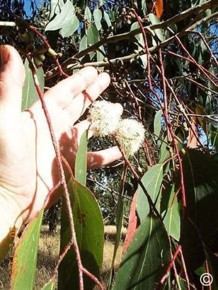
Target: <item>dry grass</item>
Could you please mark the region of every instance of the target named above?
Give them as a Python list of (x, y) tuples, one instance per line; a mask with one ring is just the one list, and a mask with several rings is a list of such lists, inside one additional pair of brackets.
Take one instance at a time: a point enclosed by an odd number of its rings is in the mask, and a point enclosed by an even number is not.
[[(39, 250), (37, 266), (35, 290), (38, 290), (42, 288), (46, 282), (48, 282), (52, 274), (58, 258), (59, 248), (59, 231), (54, 235), (48, 232), (47, 226), (43, 226), (39, 243)], [(104, 248), (104, 255), (102, 271), (102, 280), (105, 285), (109, 275), (109, 270), (111, 266), (112, 259), (114, 246), (112, 240), (114, 240), (115, 234), (115, 228), (107, 225), (105, 236), (108, 240), (105, 241)], [(0, 289), (10, 290), (10, 262), (7, 257), (0, 265)], [(122, 246), (120, 246), (118, 250), (115, 265), (117, 268), (121, 260), (122, 252)], [(125, 235), (125, 229), (122, 234)]]

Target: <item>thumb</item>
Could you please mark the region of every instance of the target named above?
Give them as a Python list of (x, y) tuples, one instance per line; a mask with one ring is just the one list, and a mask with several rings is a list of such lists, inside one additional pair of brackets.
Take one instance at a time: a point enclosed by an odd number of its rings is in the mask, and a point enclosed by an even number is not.
[(0, 123), (3, 117), (5, 122), (9, 118), (12, 123), (17, 121), (18, 116), (20, 116), (21, 108), (22, 89), (23, 87), (25, 76), (25, 72), (23, 64), (20, 56), (16, 50), (12, 46), (6, 45), (2, 45), (0, 48), (0, 108), (1, 112)]

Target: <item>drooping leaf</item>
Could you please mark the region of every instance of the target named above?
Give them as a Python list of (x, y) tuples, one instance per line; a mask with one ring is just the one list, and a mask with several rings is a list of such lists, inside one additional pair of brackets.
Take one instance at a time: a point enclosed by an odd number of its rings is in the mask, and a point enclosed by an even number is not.
[(84, 35), (81, 40), (79, 46), (79, 51), (82, 51), (86, 49), (87, 47), (87, 37), (88, 36)]
[(160, 148), (160, 152), (159, 163), (163, 163), (164, 161), (170, 157), (170, 152), (167, 141), (167, 138), (165, 138), (162, 143)]
[(87, 131), (85, 131), (81, 137), (79, 146), (77, 152), (75, 162), (75, 179), (83, 185), (86, 185), (86, 181), (87, 163)]
[(170, 260), (169, 243), (166, 231), (162, 223), (155, 217), (150, 215), (146, 217), (139, 227), (130, 245), (118, 271), (113, 290), (148, 289), (155, 289), (155, 286), (165, 272), (167, 267)]
[(162, 110), (160, 110), (156, 112), (154, 122), (154, 132), (155, 136), (159, 137), (161, 129), (161, 122), (162, 114)]
[(94, 10), (93, 14), (94, 20), (97, 30), (100, 30), (102, 26), (101, 23), (102, 18), (102, 14), (101, 10), (97, 8), (97, 9)]
[(90, 25), (92, 26), (88, 27), (87, 32), (87, 44), (90, 45), (94, 44), (95, 43), (99, 40), (99, 33), (95, 26), (94, 25)]
[(90, 8), (87, 6), (86, 5), (84, 16), (85, 19), (89, 21), (87, 22), (90, 22), (91, 24), (92, 18), (92, 14)]
[(198, 150), (188, 149), (183, 159), (184, 178), (187, 203), (186, 212), (188, 217), (184, 222), (183, 226), (182, 241), (186, 262), (190, 269), (195, 270), (200, 266), (201, 266), (205, 259), (204, 245), (207, 245), (208, 250), (212, 251), (216, 251), (217, 246), (218, 228), (218, 206), (217, 208), (218, 200), (218, 161), (205, 153)]
[[(152, 43), (154, 46), (158, 44), (159, 41), (163, 41), (165, 38), (164, 30), (159, 28), (154, 30), (154, 36), (152, 38)], [(152, 13), (149, 13), (148, 15), (149, 19), (152, 24), (156, 24), (160, 23), (160, 22), (159, 18)]]
[(104, 14), (104, 18), (109, 28), (110, 26), (111, 28), (112, 23), (111, 25), (111, 21), (110, 18), (107, 12), (105, 10), (103, 16)]
[[(179, 241), (180, 237), (180, 229), (181, 225), (180, 216), (180, 209), (176, 194), (175, 193), (175, 185), (174, 183), (171, 187), (171, 191), (169, 200), (165, 216), (164, 217), (164, 223), (169, 236), (173, 237), (175, 240)], [(162, 198), (165, 198), (163, 195)]]
[[(163, 165), (161, 164), (157, 164), (152, 167), (148, 169), (148, 170), (144, 175), (141, 180), (144, 186), (151, 198), (153, 202), (153, 203), (157, 202), (158, 195), (162, 181), (163, 181)], [(149, 204), (145, 195), (145, 194), (140, 186), (138, 192), (137, 207), (137, 211), (139, 218), (141, 222), (145, 219), (149, 212), (150, 211)], [(160, 206), (158, 203), (156, 206), (158, 209)]]
[[(98, 277), (99, 275), (103, 257), (104, 230), (103, 225), (103, 221), (98, 204), (93, 194), (85, 187), (76, 181), (71, 179), (68, 184), (75, 227), (77, 239), (83, 266), (96, 276)], [(64, 258), (59, 268), (58, 283), (58, 289), (61, 290), (75, 289), (75, 290), (79, 289), (78, 270), (76, 258), (72, 247)], [(61, 224), (61, 239), (60, 252), (62, 252), (65, 247), (69, 242), (70, 238), (70, 231), (68, 218), (66, 212), (65, 204), (62, 209)], [(85, 289), (92, 289), (94, 283), (86, 276), (84, 276), (85, 285)]]
[[(25, 76), (25, 81), (23, 90), (22, 101), (22, 111), (26, 110), (26, 109), (30, 108), (30, 106), (38, 100), (38, 94), (35, 87), (31, 70), (30, 71), (28, 60), (26, 59), (24, 63), (26, 78)], [(36, 68), (36, 71), (40, 87), (43, 93), (44, 89), (44, 73), (42, 68)]]
[(52, 21), (49, 22), (45, 29), (45, 31), (49, 31), (56, 30), (60, 29), (60, 34), (64, 37), (68, 37), (70, 36), (78, 29), (79, 25), (79, 21), (75, 13), (75, 9), (71, 1), (69, 0), (68, 0), (62, 5), (60, 13), (57, 14)]
[(43, 214), (43, 210), (41, 210), (39, 215), (35, 218), (28, 224), (21, 237), (18, 245), (15, 251), (12, 268), (11, 286), (13, 290), (28, 289), (34, 289), (34, 283), (36, 270), (36, 266), (38, 249), (38, 245)]

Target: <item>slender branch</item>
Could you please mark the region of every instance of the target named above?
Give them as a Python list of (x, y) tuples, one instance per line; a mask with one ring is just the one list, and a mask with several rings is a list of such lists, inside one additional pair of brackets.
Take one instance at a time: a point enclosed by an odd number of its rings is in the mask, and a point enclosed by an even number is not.
[(79, 272), (80, 290), (84, 290), (83, 274), (82, 270), (83, 268), (81, 259), (79, 249), (77, 242), (73, 216), (71, 209), (71, 204), (68, 190), (66, 182), (60, 149), (58, 142), (56, 139), (54, 130), (48, 110), (39, 84), (35, 68), (29, 55), (27, 55), (27, 56), (32, 73), (34, 82), (39, 98), (40, 99), (45, 116), (49, 130), (57, 161), (58, 170), (60, 182), (63, 187), (64, 199), (66, 203), (66, 209), (69, 222), (70, 230), (70, 235), (71, 239), (69, 243), (69, 247), (67, 247), (67, 251), (68, 250), (70, 249), (70, 245), (72, 244), (76, 255), (76, 259), (78, 264)]
[(163, 276), (160, 281), (161, 284), (164, 284), (165, 280), (167, 279), (174, 264), (176, 259), (179, 254), (181, 250), (181, 245), (178, 245), (178, 246), (169, 264), (165, 274)]

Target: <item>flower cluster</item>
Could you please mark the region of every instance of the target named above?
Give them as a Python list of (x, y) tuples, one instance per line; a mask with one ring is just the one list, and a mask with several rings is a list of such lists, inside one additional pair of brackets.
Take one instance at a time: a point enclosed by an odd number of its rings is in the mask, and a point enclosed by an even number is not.
[(142, 124), (137, 121), (133, 119), (121, 119), (122, 111), (123, 113), (123, 108), (120, 104), (108, 102), (109, 101), (96, 101), (90, 109), (88, 119), (91, 123), (90, 130), (92, 130), (94, 136), (102, 136), (102, 137), (113, 134), (120, 145), (124, 151), (125, 155), (128, 157), (134, 154), (139, 148), (142, 144), (144, 140), (145, 129)]
[(94, 136), (99, 136), (103, 137), (112, 134), (116, 129), (118, 123), (119, 123), (121, 116), (123, 112), (123, 107), (118, 103), (115, 104), (104, 100), (102, 101), (96, 101), (90, 109), (88, 119), (91, 123), (90, 130), (92, 130)]
[(119, 123), (115, 133), (116, 134), (116, 138), (118, 142), (124, 151), (127, 157), (132, 155), (136, 152), (138, 151), (144, 140), (145, 130), (142, 124), (137, 121), (133, 119), (124, 119), (119, 122)]

